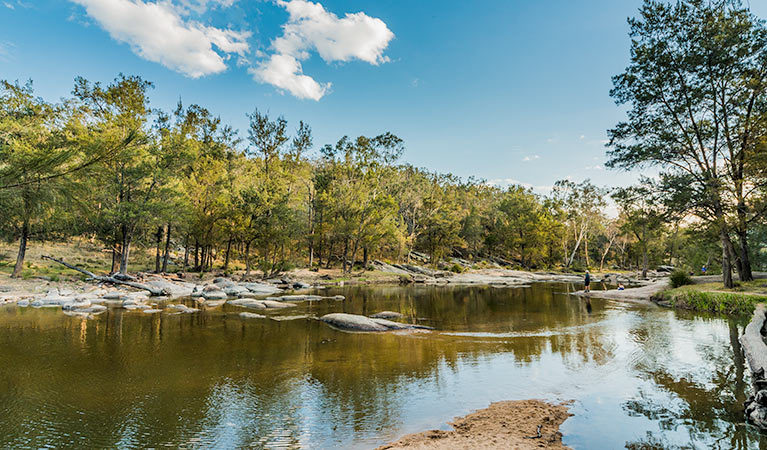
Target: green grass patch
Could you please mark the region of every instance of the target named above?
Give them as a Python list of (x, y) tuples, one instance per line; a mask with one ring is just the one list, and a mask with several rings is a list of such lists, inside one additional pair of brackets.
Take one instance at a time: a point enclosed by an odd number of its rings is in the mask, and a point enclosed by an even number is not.
[(766, 282), (762, 281), (744, 283), (731, 290), (726, 289), (719, 283), (713, 283), (684, 286), (669, 290), (662, 293), (663, 298), (674, 307), (699, 311), (705, 311), (729, 314), (751, 313), (757, 303), (767, 302), (767, 290), (763, 286)]

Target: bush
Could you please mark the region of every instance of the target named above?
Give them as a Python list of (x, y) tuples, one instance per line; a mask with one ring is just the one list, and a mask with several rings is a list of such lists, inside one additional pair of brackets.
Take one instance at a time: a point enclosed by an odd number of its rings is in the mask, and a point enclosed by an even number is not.
[(450, 267), (450, 271), (454, 273), (461, 273), (463, 272), (463, 268), (460, 264), (456, 263), (455, 263)]
[(670, 279), (672, 287), (675, 288), (686, 285), (692, 284), (692, 280), (690, 276), (684, 271), (680, 270), (676, 270), (670, 275)]

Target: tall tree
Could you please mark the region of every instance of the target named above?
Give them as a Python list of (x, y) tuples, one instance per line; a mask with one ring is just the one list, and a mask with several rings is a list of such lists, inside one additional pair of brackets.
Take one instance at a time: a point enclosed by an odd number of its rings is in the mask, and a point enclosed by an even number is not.
[[(763, 120), (767, 107), (765, 76), (767, 69), (767, 36), (764, 25), (736, 0), (682, 0), (674, 3), (646, 0), (638, 18), (630, 19), (631, 61), (625, 72), (615, 77), (611, 94), (619, 104), (630, 104), (628, 119), (610, 130), (609, 166), (627, 169), (656, 166), (677, 180), (670, 188), (695, 192), (696, 216), (718, 228), (723, 257), (724, 285), (732, 287), (731, 263), (734, 256), (741, 280), (750, 280), (752, 276), (748, 252), (748, 225), (764, 211), (755, 209), (750, 196), (756, 193), (751, 161), (758, 156), (760, 142), (765, 135)], [(739, 245), (735, 247), (729, 237), (733, 228), (739, 239)]]

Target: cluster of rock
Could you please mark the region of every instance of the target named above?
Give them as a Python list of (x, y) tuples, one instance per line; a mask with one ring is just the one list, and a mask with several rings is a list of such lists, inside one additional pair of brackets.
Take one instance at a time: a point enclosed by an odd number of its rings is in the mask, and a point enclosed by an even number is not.
[[(222, 277), (214, 279), (212, 284), (198, 284), (175, 278), (171, 281), (163, 277), (155, 276), (142, 280), (143, 284), (154, 290), (162, 291), (166, 296), (153, 296), (147, 291), (129, 291), (113, 287), (93, 286), (86, 285), (77, 290), (62, 288), (53, 288), (42, 294), (15, 294), (0, 295), (0, 303), (14, 303), (19, 306), (41, 308), (46, 307), (61, 308), (65, 314), (90, 317), (102, 313), (111, 307), (150, 314), (165, 311), (178, 314), (199, 312), (199, 309), (180, 304), (168, 304), (164, 309), (158, 306), (159, 302), (175, 298), (189, 297), (195, 298), (198, 304), (207, 308), (218, 307), (233, 298), (232, 304), (253, 309), (275, 309), (288, 308), (296, 305), (288, 301), (321, 300), (327, 297), (290, 295), (281, 297), (274, 297), (286, 289), (307, 288), (311, 286), (302, 283), (294, 283), (274, 279), (274, 283), (238, 282)], [(343, 296), (335, 296), (332, 300), (343, 300)], [(255, 299), (270, 296), (263, 300)]]
[(373, 315), (369, 317), (359, 315), (343, 313), (333, 313), (320, 317), (321, 321), (330, 325), (335, 328), (345, 331), (368, 332), (381, 332), (399, 330), (410, 330), (414, 329), (429, 330), (433, 328), (420, 325), (399, 323), (388, 320), (382, 317), (397, 318), (402, 318), (401, 314), (387, 311)]

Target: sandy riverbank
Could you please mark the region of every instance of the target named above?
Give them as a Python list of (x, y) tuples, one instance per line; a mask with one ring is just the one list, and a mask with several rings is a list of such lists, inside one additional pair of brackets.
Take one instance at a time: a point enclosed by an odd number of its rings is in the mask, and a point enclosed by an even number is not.
[(559, 427), (570, 415), (566, 404), (552, 404), (539, 400), (493, 402), (489, 407), (456, 419), (450, 423), (453, 429), (449, 431), (439, 430), (431, 430), (405, 436), (395, 442), (379, 447), (378, 450), (399, 449), (419, 450), (424, 449), (434, 450), (439, 449), (516, 449), (520, 450), (537, 449), (565, 449)]

